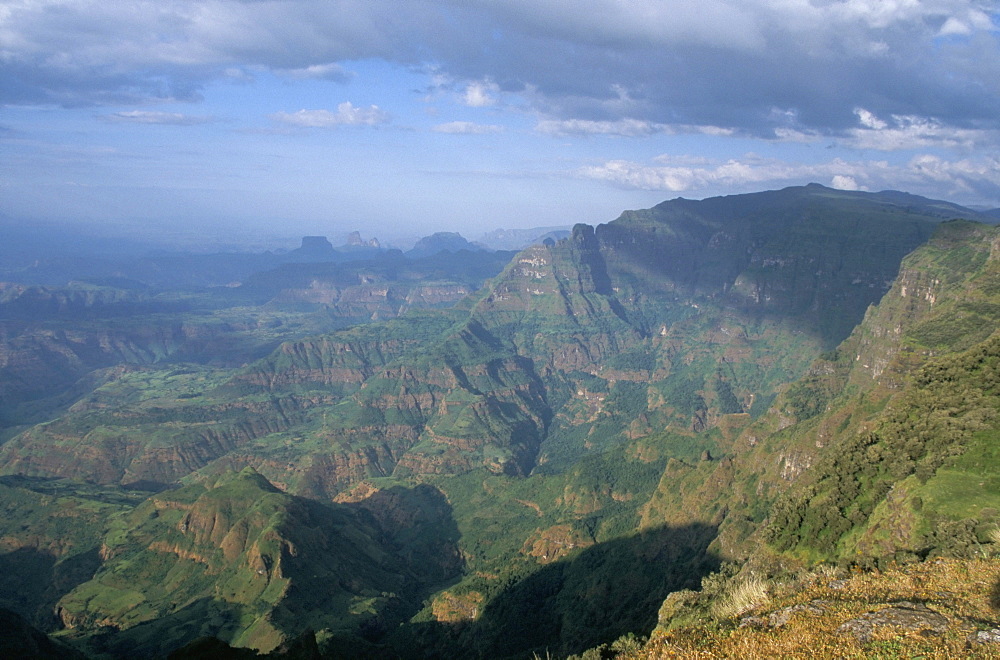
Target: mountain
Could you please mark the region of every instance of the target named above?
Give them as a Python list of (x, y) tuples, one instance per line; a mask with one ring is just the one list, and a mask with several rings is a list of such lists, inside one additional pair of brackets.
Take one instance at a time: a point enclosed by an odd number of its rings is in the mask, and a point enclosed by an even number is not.
[[(920, 556), (970, 552), (996, 522), (987, 456), (998, 426), (993, 377), (1000, 309), (997, 305), (997, 229), (980, 224), (956, 221), (942, 224), (931, 241), (906, 258), (892, 287), (844, 342), (815, 361), (801, 379), (789, 385), (767, 413), (744, 429), (727, 450), (728, 461), (695, 469), (680, 466), (672, 479), (663, 481), (645, 513), (647, 521), (682, 523), (685, 511), (726, 511), (717, 544), (730, 556), (746, 557), (754, 550), (746, 535), (764, 530), (769, 545), (780, 552), (809, 561), (863, 557)], [(975, 491), (963, 491), (958, 484), (978, 482)]]
[(411, 258), (421, 258), (433, 256), (441, 252), (459, 252), (463, 250), (474, 252), (482, 251), (482, 248), (471, 243), (456, 232), (438, 232), (422, 238), (405, 254)]
[[(0, 471), (66, 484), (68, 478), (159, 493), (104, 524), (102, 547), (124, 547), (60, 596), (60, 606), (85, 644), (100, 644), (98, 622), (115, 625), (122, 645), (187, 644), (186, 617), (170, 618), (178, 605), (158, 591), (161, 539), (210, 573), (174, 573), (188, 599), (216, 598), (230, 583), (251, 584), (249, 550), (265, 528), (297, 547), (327, 547), (370, 577), (362, 588), (382, 594), (390, 574), (407, 578), (406, 608), (372, 597), (371, 612), (392, 625), (353, 629), (346, 611), (325, 603), (327, 618), (311, 619), (315, 600), (296, 601), (294, 589), (262, 601), (254, 619), (235, 590), (230, 614), (207, 617), (202, 632), (266, 650), (304, 630), (278, 626), (286, 609), (330, 639), (357, 636), (401, 656), (475, 657), (581, 653), (626, 634), (652, 630), (663, 599), (701, 585), (705, 598), (728, 589), (768, 562), (783, 570), (821, 560), (962, 554), (994, 526), (991, 501), (956, 486), (987, 478), (991, 428), (995, 229), (965, 220), (978, 214), (949, 204), (898, 193), (858, 193), (811, 186), (698, 201), (674, 199), (594, 228), (577, 224), (567, 238), (523, 249), (482, 287), (447, 309), (408, 310), (391, 319), (289, 338), (265, 356), (240, 364), (152, 364), (109, 372), (75, 392), (52, 417), (18, 430), (0, 448)], [(263, 520), (229, 562), (222, 542), (235, 518), (209, 506), (204, 519), (225, 520), (220, 537), (188, 538), (177, 517), (216, 490), (233, 501), (224, 511), (252, 511), (256, 501), (274, 501), (289, 528)], [(299, 528), (348, 530), (365, 538), (361, 556), (323, 536), (296, 537)], [(129, 581), (137, 595), (124, 597), (115, 576), (130, 566), (149, 566)], [(310, 565), (305, 556), (282, 556), (281, 580)], [(141, 597), (143, 624), (113, 604)], [(252, 485), (253, 497), (227, 491), (235, 473)], [(418, 488), (422, 504), (402, 511), (390, 503), (412, 500)], [(433, 569), (435, 555), (460, 557), (460, 562)], [(412, 516), (430, 511), (434, 524), (412, 526)]]
[(571, 224), (562, 226), (540, 227), (525, 229), (497, 229), (483, 234), (474, 242), (495, 250), (521, 250), (535, 244), (543, 243), (547, 238), (556, 241), (568, 237), (572, 228)]
[[(658, 657), (658, 653), (690, 654), (693, 644), (705, 644), (705, 629), (727, 630), (716, 641), (721, 653), (757, 657), (803, 653), (824, 657), (872, 657), (885, 647), (903, 655), (937, 654), (942, 657), (995, 653), (997, 593), (995, 574), (1000, 545), (998, 510), (1000, 491), (995, 468), (996, 439), (1000, 433), (1000, 399), (997, 387), (1000, 364), (1000, 231), (994, 226), (953, 220), (940, 225), (932, 239), (905, 259), (893, 286), (843, 343), (814, 362), (804, 377), (789, 386), (766, 414), (745, 429), (719, 465), (679, 466), (662, 481), (646, 512), (647, 522), (670, 520), (674, 524), (722, 511), (718, 537), (710, 547), (738, 561), (729, 571), (702, 582), (700, 592), (676, 592), (661, 607), (659, 631), (640, 657)], [(934, 642), (912, 634), (930, 629)]]
[[(451, 313), (417, 318), (392, 326), (368, 325), (343, 336), (298, 340), (238, 375), (210, 369), (194, 391), (148, 391), (109, 416), (105, 406), (80, 401), (67, 416), (24, 432), (0, 448), (4, 469), (26, 474), (164, 483), (223, 458), (226, 467), (251, 465), (297, 492), (333, 495), (366, 477), (454, 474), (478, 467), (524, 475), (536, 468), (557, 473), (582, 457), (660, 430), (685, 438), (715, 427), (729, 415), (764, 410), (781, 385), (802, 373), (812, 359), (841, 340), (889, 285), (903, 256), (926, 239), (939, 219), (937, 206), (908, 211), (874, 196), (814, 187), (697, 202), (675, 200), (644, 212), (630, 212), (597, 230), (581, 225), (564, 242), (524, 250), (490, 284)], [(307, 440), (292, 459), (271, 460), (283, 433), (303, 434)], [(140, 388), (145, 377), (137, 374), (120, 383)], [(716, 438), (704, 438), (699, 450), (715, 450)], [(329, 375), (315, 371), (315, 361), (333, 368)], [(93, 440), (64, 442), (82, 432)], [(386, 345), (385, 334), (405, 341)]]
[[(459, 565), (455, 547), (399, 547), (364, 508), (321, 504), (284, 494), (250, 468), (197, 484), (157, 494), (113, 522), (100, 547), (102, 564), (91, 580), (78, 585), (61, 598), (55, 610), (69, 629), (99, 626), (120, 631), (106, 648), (98, 638), (93, 649), (118, 655), (129, 653), (164, 654), (208, 633), (234, 644), (269, 651), (309, 629), (326, 629), (329, 635), (371, 637), (395, 626), (419, 607), (422, 583), (447, 578)], [(388, 515), (393, 502), (384, 500), (380, 516)], [(408, 509), (396, 503), (396, 511), (406, 514)], [(407, 556), (423, 564), (408, 566)], [(423, 506), (434, 505), (425, 496)]]

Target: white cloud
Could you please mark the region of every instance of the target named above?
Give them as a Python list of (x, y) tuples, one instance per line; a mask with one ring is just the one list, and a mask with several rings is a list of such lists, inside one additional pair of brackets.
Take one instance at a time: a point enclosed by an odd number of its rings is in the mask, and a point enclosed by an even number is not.
[(118, 112), (100, 116), (103, 120), (116, 123), (130, 123), (172, 125), (181, 125), (185, 126), (209, 123), (216, 121), (212, 116), (199, 116), (157, 111), (142, 111), (136, 110)]
[(750, 154), (741, 158), (717, 161), (700, 158), (660, 156), (653, 165), (624, 160), (613, 160), (600, 165), (582, 168), (575, 173), (579, 176), (602, 181), (618, 187), (701, 195), (742, 192), (800, 184), (815, 181), (829, 181), (833, 187), (848, 190), (898, 189), (943, 199), (968, 198), (1000, 200), (1000, 158), (991, 156), (950, 160), (935, 155), (923, 154), (898, 164), (880, 160), (847, 161), (839, 158), (817, 163), (800, 163), (764, 158)]
[(853, 176), (836, 175), (831, 178), (831, 187), (842, 190), (853, 191), (861, 190), (861, 188)]
[(924, 154), (913, 157), (905, 167), (912, 179), (922, 179), (947, 184), (956, 192), (967, 192), (975, 190), (985, 185), (990, 185), (1000, 188), (1000, 158), (970, 158), (951, 161), (933, 155)]
[(874, 114), (867, 110), (862, 108), (856, 108), (854, 112), (858, 116), (859, 120), (863, 127), (870, 129), (879, 130), (886, 128), (887, 123), (877, 118)]
[(488, 81), (483, 82), (474, 82), (468, 85), (462, 97), (462, 102), (469, 107), (488, 107), (496, 104), (497, 100), (495, 96), (500, 91), (497, 85)]
[(656, 160), (663, 164), (651, 166), (623, 160), (610, 161), (602, 165), (583, 168), (578, 172), (581, 176), (605, 181), (624, 187), (675, 192), (702, 191), (715, 188), (730, 188), (743, 189), (786, 184), (797, 181), (831, 180), (835, 176), (841, 181), (867, 177), (871, 171), (886, 168), (886, 163), (849, 163), (839, 159), (820, 164), (802, 164), (763, 158), (750, 154), (740, 159), (718, 161), (679, 159), (663, 156)]
[(954, 17), (949, 17), (944, 23), (940, 29), (939, 36), (960, 35), (966, 35), (971, 33), (970, 26)]
[(676, 192), (701, 191), (716, 188), (731, 188), (743, 190), (821, 180), (829, 180), (839, 176), (843, 182), (849, 178), (864, 179), (888, 166), (884, 161), (848, 162), (838, 158), (824, 163), (812, 164), (795, 163), (773, 158), (763, 158), (754, 154), (748, 154), (743, 157), (724, 160), (696, 159), (661, 156), (656, 159), (658, 165), (648, 166), (628, 161), (612, 161), (601, 166), (581, 169), (582, 175), (629, 187)]
[(535, 128), (537, 132), (555, 136), (569, 136), (610, 135), (628, 137), (640, 137), (661, 134), (677, 135), (686, 134), (698, 134), (719, 137), (735, 135), (734, 129), (708, 125), (672, 125), (631, 118), (625, 118), (620, 120), (608, 121), (577, 119), (543, 119), (538, 121)]
[(656, 133), (669, 132), (669, 127), (665, 125), (637, 119), (626, 118), (615, 121), (599, 121), (578, 119), (556, 120), (552, 119), (540, 120), (536, 126), (538, 132), (551, 135), (596, 135), (641, 136), (651, 135)]
[(348, 72), (344, 67), (336, 63), (325, 63), (323, 64), (314, 64), (307, 66), (298, 68), (288, 69), (282, 72), (291, 77), (297, 79), (323, 79), (344, 82), (354, 77), (352, 73)]
[(437, 125), (431, 128), (435, 132), (449, 134), (486, 134), (499, 133), (503, 131), (503, 127), (496, 125), (477, 124), (472, 122), (460, 121), (455, 121)]
[(328, 128), (348, 125), (359, 126), (372, 126), (388, 123), (390, 119), (389, 114), (374, 105), (364, 108), (355, 107), (349, 102), (343, 102), (337, 106), (337, 111), (333, 112), (324, 109), (312, 110), (303, 109), (296, 112), (280, 112), (269, 115), (270, 119), (283, 123), (301, 127)]
[(891, 115), (892, 124), (877, 117), (872, 113), (864, 109), (859, 108), (855, 111), (862, 127), (849, 130), (845, 139), (841, 140), (843, 145), (853, 149), (891, 151), (922, 149), (934, 147), (952, 149), (970, 150), (982, 146), (991, 147), (1000, 143), (1000, 132), (993, 130), (973, 129), (948, 126), (935, 119), (910, 115)]

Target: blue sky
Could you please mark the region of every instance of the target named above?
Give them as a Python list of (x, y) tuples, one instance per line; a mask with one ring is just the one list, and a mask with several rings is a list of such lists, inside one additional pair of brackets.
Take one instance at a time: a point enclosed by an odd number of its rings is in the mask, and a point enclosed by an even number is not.
[(356, 229), (376, 236), (458, 231), (471, 238), (491, 228), (606, 222), (627, 208), (643, 208), (673, 197), (699, 198), (808, 183), (864, 190), (897, 189), (972, 205), (1000, 206), (1000, 53), (996, 2), (943, 0), (421, 0), (0, 0), (0, 213), (10, 222), (66, 221), (122, 228), (335, 235)]

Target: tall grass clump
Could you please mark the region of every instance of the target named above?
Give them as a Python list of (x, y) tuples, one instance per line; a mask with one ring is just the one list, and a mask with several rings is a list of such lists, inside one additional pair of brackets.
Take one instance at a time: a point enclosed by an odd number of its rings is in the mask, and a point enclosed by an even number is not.
[(768, 601), (768, 585), (766, 580), (756, 577), (749, 577), (729, 589), (714, 602), (711, 608), (712, 614), (719, 619), (731, 619), (741, 615)]

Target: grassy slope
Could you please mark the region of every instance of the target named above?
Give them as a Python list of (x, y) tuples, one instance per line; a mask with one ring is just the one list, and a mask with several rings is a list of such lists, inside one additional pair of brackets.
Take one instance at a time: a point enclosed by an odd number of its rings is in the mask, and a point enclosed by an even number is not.
[[(618, 655), (619, 660), (657, 658), (722, 659), (816, 658), (821, 660), (839, 658), (998, 658), (1000, 651), (995, 643), (970, 644), (970, 635), (997, 629), (1000, 562), (995, 556), (971, 560), (944, 559), (926, 563), (887, 567), (884, 571), (839, 574), (830, 570), (807, 573), (783, 583), (772, 583), (746, 603), (738, 615), (694, 625), (682, 624), (658, 630), (643, 648)], [(930, 622), (946, 621), (941, 630), (931, 630), (928, 625), (916, 625), (912, 630), (898, 625), (875, 625), (869, 638), (862, 640), (840, 628), (865, 615), (901, 605), (922, 607), (934, 614)]]

